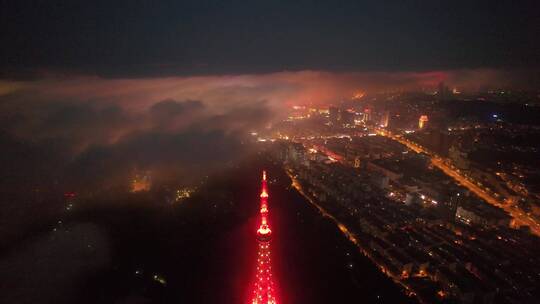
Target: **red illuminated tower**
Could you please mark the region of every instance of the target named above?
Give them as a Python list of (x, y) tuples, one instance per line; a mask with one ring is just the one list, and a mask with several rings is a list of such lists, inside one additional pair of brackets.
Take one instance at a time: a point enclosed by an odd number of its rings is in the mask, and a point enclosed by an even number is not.
[(249, 304), (274, 304), (278, 303), (275, 292), (274, 281), (272, 275), (270, 253), (271, 230), (268, 221), (268, 192), (267, 187), (266, 172), (263, 170), (262, 187), (260, 198), (260, 225), (257, 231), (258, 248), (257, 259), (257, 266), (254, 288)]

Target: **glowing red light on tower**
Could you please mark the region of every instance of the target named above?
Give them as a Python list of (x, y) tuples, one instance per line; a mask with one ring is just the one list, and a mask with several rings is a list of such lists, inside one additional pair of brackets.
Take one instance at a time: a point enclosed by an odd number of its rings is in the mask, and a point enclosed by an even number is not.
[(262, 185), (260, 205), (260, 210), (261, 220), (260, 225), (257, 231), (258, 248), (255, 281), (252, 294), (250, 299), (249, 304), (277, 304), (276, 294), (272, 275), (270, 253), (270, 243), (272, 231), (271, 230), (267, 220), (268, 212), (268, 194), (267, 187), (266, 172), (263, 171)]

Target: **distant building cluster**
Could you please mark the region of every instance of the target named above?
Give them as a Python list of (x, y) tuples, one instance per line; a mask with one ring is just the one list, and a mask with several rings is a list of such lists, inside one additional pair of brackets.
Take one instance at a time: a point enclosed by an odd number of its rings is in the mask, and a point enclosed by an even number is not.
[(183, 188), (177, 189), (175, 192), (175, 202), (179, 202), (185, 199), (190, 198), (195, 191), (195, 189), (194, 188), (184, 187)]
[(133, 178), (131, 182), (131, 192), (135, 193), (138, 192), (143, 192), (150, 191), (152, 184), (151, 175), (149, 171), (145, 171), (141, 172), (135, 173)]

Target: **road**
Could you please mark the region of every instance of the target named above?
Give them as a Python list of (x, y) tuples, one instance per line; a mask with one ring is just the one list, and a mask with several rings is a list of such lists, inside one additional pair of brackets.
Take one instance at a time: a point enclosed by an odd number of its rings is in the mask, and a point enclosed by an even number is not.
[[(363, 255), (371, 260), (379, 269), (383, 274), (389, 277), (392, 281), (400, 286), (409, 297), (415, 297), (416, 293), (406, 284), (398, 277), (393, 275), (386, 271), (384, 267), (376, 263), (376, 261), (371, 255), (369, 251), (364, 249), (360, 244), (355, 234), (342, 222), (341, 222), (334, 216), (328, 212), (314, 200), (311, 196), (304, 192), (301, 184), (296, 178), (293, 170), (289, 168), (285, 168), (286, 172), (288, 176), (292, 182), (292, 187), (298, 191), (309, 203), (317, 209), (322, 216), (327, 218), (331, 220), (337, 227), (342, 234), (352, 243), (356, 246)], [(416, 299), (422, 303), (421, 298)]]
[(540, 236), (540, 224), (531, 218), (517, 207), (515, 205), (507, 204), (498, 199), (496, 196), (488, 192), (479, 186), (477, 182), (459, 172), (459, 171), (445, 163), (444, 159), (434, 154), (434, 153), (419, 145), (402, 137), (395, 136), (385, 130), (377, 129), (377, 134), (384, 136), (400, 143), (406, 146), (410, 149), (418, 153), (423, 153), (430, 157), (432, 164), (451, 177), (457, 182), (482, 199), (488, 203), (504, 210), (512, 216), (513, 220), (512, 225), (515, 227), (528, 226), (533, 234)]

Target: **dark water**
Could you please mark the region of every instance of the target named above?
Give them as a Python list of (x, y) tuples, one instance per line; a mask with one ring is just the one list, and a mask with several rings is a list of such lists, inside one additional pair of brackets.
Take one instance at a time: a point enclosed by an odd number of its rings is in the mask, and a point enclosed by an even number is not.
[(270, 218), (273, 231), (272, 250), (273, 267), (282, 303), (407, 303), (413, 301), (405, 296), (345, 239), (334, 224), (323, 217), (290, 187), (290, 182), (279, 166), (261, 159), (251, 161), (209, 179), (197, 196), (178, 205), (172, 206), (162, 203), (159, 195), (114, 196), (98, 199), (66, 217), (58, 231), (44, 232), (28, 245), (14, 250), (3, 261), (8, 274), (19, 273), (16, 283), (2, 285), (2, 297), (10, 302), (28, 303), (245, 303), (255, 268), (257, 212), (261, 169), (266, 168), (270, 173)]

